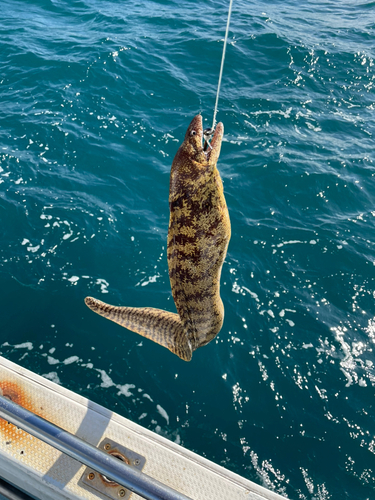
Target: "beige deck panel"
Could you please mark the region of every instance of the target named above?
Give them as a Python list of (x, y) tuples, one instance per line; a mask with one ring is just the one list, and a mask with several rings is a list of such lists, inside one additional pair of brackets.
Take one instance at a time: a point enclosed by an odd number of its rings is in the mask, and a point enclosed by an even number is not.
[[(96, 446), (106, 437), (146, 457), (146, 463), (143, 472), (163, 483), (195, 500), (280, 500), (284, 498), (231, 472), (188, 450), (79, 395), (0, 357), (0, 387), (4, 395), (9, 397), (14, 401), (67, 431)], [(94, 494), (82, 488), (78, 483), (85, 469), (83, 465), (12, 425), (0, 418), (0, 476), (42, 500), (79, 499), (109, 499), (101, 494)], [(131, 494), (131, 500), (142, 499), (137, 494)]]

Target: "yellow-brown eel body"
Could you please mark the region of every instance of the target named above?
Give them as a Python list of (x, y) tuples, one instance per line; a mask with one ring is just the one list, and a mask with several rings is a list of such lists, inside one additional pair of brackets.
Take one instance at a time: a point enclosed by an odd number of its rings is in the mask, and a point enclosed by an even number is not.
[(202, 146), (203, 132), (201, 115), (197, 115), (189, 125), (184, 140), (172, 163), (169, 200), (170, 210), (167, 250), (169, 273), (173, 297), (178, 314), (151, 308), (116, 307), (90, 297), (85, 298), (86, 305), (99, 314), (167, 348), (185, 361), (190, 361), (193, 351), (211, 341), (219, 332), (223, 324), (224, 310), (220, 294), (220, 276), (231, 233), (229, 216), (223, 191), (223, 184), (216, 166), (219, 157), (224, 128), (222, 123), (217, 124), (209, 151), (204, 151)]

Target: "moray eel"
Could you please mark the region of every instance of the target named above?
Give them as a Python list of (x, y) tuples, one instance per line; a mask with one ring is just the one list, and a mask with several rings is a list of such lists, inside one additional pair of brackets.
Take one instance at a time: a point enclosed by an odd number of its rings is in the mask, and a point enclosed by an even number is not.
[(178, 314), (151, 308), (116, 307), (90, 297), (85, 298), (86, 305), (95, 312), (165, 347), (185, 361), (191, 361), (193, 351), (207, 344), (218, 334), (222, 326), (224, 317), (224, 309), (220, 294), (220, 281), (221, 271), (231, 234), (230, 221), (223, 190), (223, 184), (216, 166), (219, 157), (224, 129), (222, 123), (218, 123), (207, 153), (202, 147), (203, 131), (201, 115), (196, 115), (188, 127), (184, 140), (173, 161), (171, 170), (169, 199), (170, 213), (167, 248), (168, 266), (172, 293)]

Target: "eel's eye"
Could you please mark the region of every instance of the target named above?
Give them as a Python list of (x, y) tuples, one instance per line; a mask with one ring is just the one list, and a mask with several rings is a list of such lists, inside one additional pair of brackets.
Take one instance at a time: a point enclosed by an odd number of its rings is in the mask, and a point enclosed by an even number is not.
[(194, 130), (193, 129), (190, 133), (190, 136), (195, 136), (196, 135), (196, 131)]

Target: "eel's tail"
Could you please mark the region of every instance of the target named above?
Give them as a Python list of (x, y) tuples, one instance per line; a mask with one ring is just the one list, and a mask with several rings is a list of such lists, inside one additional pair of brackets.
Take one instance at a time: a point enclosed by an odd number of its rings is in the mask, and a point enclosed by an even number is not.
[(85, 303), (90, 309), (102, 316), (165, 347), (185, 361), (190, 361), (192, 356), (192, 348), (184, 330), (180, 318), (177, 314), (162, 310), (153, 308), (144, 308), (122, 307), (113, 306), (91, 297), (85, 297)]

